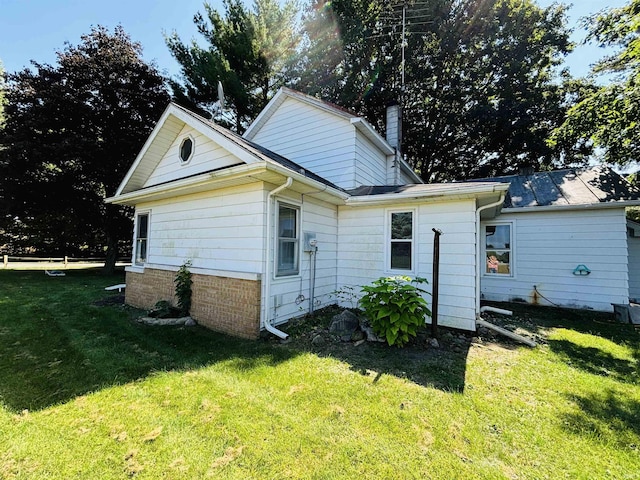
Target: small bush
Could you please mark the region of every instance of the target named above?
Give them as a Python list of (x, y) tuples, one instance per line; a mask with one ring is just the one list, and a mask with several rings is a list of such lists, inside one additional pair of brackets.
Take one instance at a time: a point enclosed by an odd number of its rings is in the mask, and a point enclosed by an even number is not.
[(423, 283), (428, 283), (426, 279), (419, 277), (413, 280), (407, 276), (394, 276), (392, 277), (381, 277), (370, 285), (363, 287), (364, 296), (360, 299), (360, 303), (370, 321), (375, 333), (386, 340), (389, 345), (404, 346), (409, 340), (417, 335), (418, 329), (424, 325), (427, 316), (431, 316), (431, 312), (421, 294), (429, 294), (416, 285)]
[(188, 316), (190, 311), (192, 296), (192, 275), (189, 269), (192, 264), (190, 260), (187, 260), (179, 269), (174, 280), (175, 286), (175, 294), (177, 298), (177, 305), (180, 310), (182, 316)]

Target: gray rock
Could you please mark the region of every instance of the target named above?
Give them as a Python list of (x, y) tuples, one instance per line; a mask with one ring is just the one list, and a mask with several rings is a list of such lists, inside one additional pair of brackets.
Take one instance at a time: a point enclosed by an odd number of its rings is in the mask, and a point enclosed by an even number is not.
[(441, 346), (436, 338), (430, 338), (428, 341), (428, 345), (433, 348), (438, 348)]
[(326, 342), (323, 336), (318, 334), (314, 336), (311, 341), (311, 344), (315, 346), (323, 346)]
[(365, 334), (362, 330), (358, 329), (351, 335), (351, 341), (357, 342), (365, 339)]
[(172, 318), (164, 318), (144, 317), (140, 317), (137, 321), (144, 324), (148, 325), (157, 326), (170, 326), (185, 325), (188, 320), (194, 321), (190, 317)]
[(385, 340), (379, 337), (374, 333), (373, 329), (370, 325), (366, 324), (362, 324), (360, 327), (362, 331), (365, 335), (367, 341), (372, 342), (381, 342), (379, 343), (385, 342)]
[(195, 326), (197, 325), (196, 321), (192, 318), (188, 316), (184, 324), (186, 326)]
[(359, 321), (356, 315), (346, 309), (343, 312), (333, 317), (329, 328), (329, 332), (343, 338), (348, 336), (347, 341), (351, 340), (351, 335), (359, 328)]

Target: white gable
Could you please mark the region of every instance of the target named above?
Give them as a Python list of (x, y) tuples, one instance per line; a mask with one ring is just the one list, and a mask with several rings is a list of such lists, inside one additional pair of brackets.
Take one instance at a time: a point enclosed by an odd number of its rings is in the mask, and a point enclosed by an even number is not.
[(293, 97), (287, 97), (253, 136), (251, 140), (293, 161), (312, 172), (343, 188), (351, 188), (355, 180), (355, 129), (347, 119), (339, 117)]
[[(144, 184), (145, 187), (156, 185), (180, 178), (243, 163), (240, 159), (226, 150), (202, 133), (190, 126), (185, 124)], [(193, 155), (188, 162), (183, 162), (179, 156), (180, 146), (185, 138), (193, 139)]]
[[(116, 193), (116, 196), (132, 192), (153, 185), (188, 177), (197, 174), (243, 163), (250, 164), (260, 160), (256, 155), (234, 141), (233, 134), (175, 104), (170, 104), (167, 108), (151, 133)], [(181, 162), (178, 153), (181, 142), (189, 134), (194, 142), (194, 154), (188, 162)]]
[(327, 103), (315, 98), (286, 88), (282, 88), (245, 132), (244, 137), (286, 157), (344, 189), (352, 189), (364, 185), (387, 185), (389, 177), (399, 180), (410, 180), (405, 183), (422, 183), (417, 175), (399, 175), (392, 171), (394, 150), (380, 134), (365, 120), (336, 106)]

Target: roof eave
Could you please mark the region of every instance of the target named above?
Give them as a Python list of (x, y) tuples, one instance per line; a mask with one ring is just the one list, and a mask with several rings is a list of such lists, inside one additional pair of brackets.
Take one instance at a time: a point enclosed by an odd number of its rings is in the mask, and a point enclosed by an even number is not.
[(400, 203), (420, 202), (426, 200), (440, 201), (464, 200), (493, 195), (498, 195), (507, 191), (508, 187), (503, 184), (495, 183), (496, 184), (484, 185), (480, 188), (472, 188), (461, 190), (458, 184), (455, 188), (433, 191), (421, 192), (390, 193), (374, 195), (351, 196), (346, 200), (345, 205), (354, 207), (380, 205)]
[(335, 199), (337, 203), (342, 203), (349, 197), (347, 193), (274, 163), (266, 161), (255, 162), (255, 163), (232, 167), (218, 171), (205, 173), (184, 179), (179, 179), (165, 184), (149, 187), (132, 192), (107, 198), (104, 202), (119, 205), (133, 205), (154, 200), (211, 190), (215, 189), (217, 183), (226, 182), (248, 178), (258, 181), (267, 181), (260, 176), (269, 172), (276, 173), (284, 178), (291, 177), (297, 182), (310, 187), (302, 193), (306, 195), (323, 194)]
[(525, 207), (504, 207), (502, 210), (503, 213), (525, 213), (551, 211), (580, 210), (610, 209), (631, 207), (634, 206), (640, 206), (640, 200), (625, 200), (623, 201), (616, 201), (588, 204), (569, 205), (571, 204), (559, 205), (533, 206)]

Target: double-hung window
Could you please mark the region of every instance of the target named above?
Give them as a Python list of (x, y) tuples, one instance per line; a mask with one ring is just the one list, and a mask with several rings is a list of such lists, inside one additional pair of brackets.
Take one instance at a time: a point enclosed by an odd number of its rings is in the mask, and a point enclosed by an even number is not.
[(276, 275), (281, 276), (296, 275), (299, 271), (299, 218), (300, 212), (299, 208), (278, 202), (277, 237), (277, 266)]
[(490, 275), (494, 274), (499, 275), (512, 275), (512, 224), (494, 224), (485, 226), (485, 244), (486, 264), (485, 273)]
[(139, 213), (136, 218), (135, 252), (135, 265), (144, 265), (147, 259), (148, 240), (149, 222), (149, 213)]
[(409, 271), (413, 270), (414, 236), (414, 231), (413, 212), (409, 211), (407, 212), (391, 212), (389, 220), (390, 231), (389, 232), (389, 266), (390, 270), (404, 270)]

